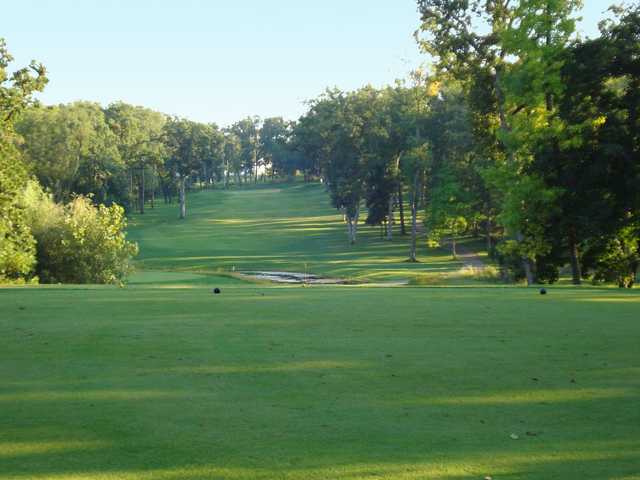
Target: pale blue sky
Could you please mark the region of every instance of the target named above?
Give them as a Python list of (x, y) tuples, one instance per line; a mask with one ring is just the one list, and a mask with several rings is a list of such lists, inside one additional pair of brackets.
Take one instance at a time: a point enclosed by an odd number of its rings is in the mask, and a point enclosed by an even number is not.
[[(414, 0), (119, 0), (18, 0), (4, 3), (1, 8), (0, 36), (5, 37), (18, 67), (35, 58), (43, 62), (49, 71), (50, 82), (40, 100), (48, 104), (84, 99), (107, 104), (118, 99), (197, 120), (225, 125), (248, 115), (297, 117), (305, 111), (302, 101), (315, 97), (328, 85), (352, 90), (368, 83), (380, 86), (399, 78), (424, 59), (419, 53), (412, 35), (419, 21)], [(586, 0), (581, 31), (588, 36), (596, 35), (597, 24), (609, 4), (609, 0)]]

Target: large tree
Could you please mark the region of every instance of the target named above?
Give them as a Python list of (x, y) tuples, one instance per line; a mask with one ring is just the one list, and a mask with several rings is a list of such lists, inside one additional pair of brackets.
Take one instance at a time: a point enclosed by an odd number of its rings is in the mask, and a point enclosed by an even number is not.
[(164, 137), (168, 155), (167, 166), (173, 177), (177, 180), (180, 205), (179, 218), (184, 219), (186, 215), (186, 197), (187, 187), (193, 176), (201, 170), (202, 162), (206, 153), (201, 147), (204, 143), (204, 137), (206, 133), (199, 125), (186, 119), (172, 118), (164, 125)]
[(0, 38), (0, 281), (7, 279), (12, 280), (29, 276), (35, 264), (35, 247), (33, 237), (27, 224), (20, 201), (20, 193), (27, 179), (27, 172), (21, 160), (19, 152), (15, 147), (16, 138), (13, 127), (15, 119), (29, 106), (34, 102), (32, 93), (43, 90), (47, 82), (46, 69), (40, 64), (32, 61), (29, 66), (10, 73), (8, 68), (13, 59), (6, 47), (4, 39)]
[(431, 157), (427, 178), (426, 201), (426, 226), (430, 240), (437, 242), (445, 235), (451, 235), (452, 252), (455, 257), (456, 235), (486, 219), (482, 214), (483, 208), (482, 181), (477, 170), (474, 153), (472, 125), (470, 114), (463, 92), (458, 84), (452, 82), (445, 87), (431, 101), (427, 132)]
[(259, 136), (260, 126), (260, 121), (259, 117), (248, 117), (233, 124), (231, 129), (238, 139), (240, 143), (241, 148), (242, 170), (243, 176), (250, 178), (252, 177), (257, 184), (260, 161), (260, 140)]
[[(165, 115), (143, 107), (135, 106), (121, 102), (117, 102), (109, 105), (105, 112), (108, 122), (118, 141), (118, 148), (129, 174), (130, 203), (136, 201), (140, 213), (144, 213), (144, 208), (146, 199), (145, 190), (147, 177), (151, 176), (156, 177), (158, 170), (165, 159), (165, 144), (163, 140), (163, 129), (167, 119)], [(137, 199), (134, 198), (137, 189)]]
[[(563, 83), (570, 86), (558, 101), (559, 115), (563, 128), (552, 141), (547, 141), (536, 154), (534, 168), (541, 173), (546, 184), (559, 190), (557, 215), (547, 233), (558, 249), (553, 259), (557, 266), (568, 259), (572, 267), (574, 284), (590, 270), (625, 270), (618, 275), (633, 278), (638, 267), (638, 240), (640, 228), (640, 194), (637, 186), (640, 181), (640, 67), (640, 7), (627, 10), (616, 10), (621, 18), (603, 25), (600, 38), (576, 43), (564, 53), (562, 72)], [(598, 274), (599, 278), (611, 279), (611, 275)], [(616, 266), (610, 269), (613, 259)]]
[(260, 150), (262, 154), (265, 166), (270, 168), (272, 176), (284, 174), (287, 172), (288, 149), (287, 145), (290, 135), (290, 124), (281, 117), (274, 117), (265, 119), (260, 130)]
[[(459, 79), (471, 92), (483, 82), (490, 86), (484, 88), (484, 95), (493, 101), (483, 106), (493, 106), (490, 110), (497, 122), (487, 124), (483, 136), (494, 136), (504, 157), (498, 155), (491, 169), (498, 170), (488, 177), (501, 179), (493, 185), (507, 186), (502, 203), (504, 210), (501, 218), (517, 240), (527, 281), (532, 284), (535, 280), (534, 260), (547, 252), (549, 247), (540, 239), (541, 224), (550, 217), (540, 217), (540, 210), (545, 211), (553, 199), (553, 191), (546, 190), (539, 174), (530, 168), (532, 156), (541, 139), (551, 135), (555, 126), (553, 122), (555, 111), (554, 103), (561, 92), (559, 75), (561, 62), (559, 54), (566, 45), (574, 28), (573, 14), (580, 3), (576, 0), (509, 0), (452, 2), (439, 0), (417, 0), (423, 23), (421, 29), (425, 35), (420, 40), (424, 50), (433, 55), (439, 75)], [(478, 101), (471, 106), (481, 106)]]
[(110, 201), (119, 202), (127, 198), (120, 198), (121, 193), (118, 188), (124, 179), (125, 168), (118, 150), (118, 139), (112, 132), (106, 122), (104, 113), (98, 104), (86, 102), (76, 102), (71, 104), (45, 107), (31, 108), (23, 114), (15, 127), (23, 139), (22, 148), (25, 160), (42, 185), (53, 193), (56, 201), (68, 201), (74, 193), (93, 194), (97, 201), (104, 203)]
[(395, 221), (395, 208), (397, 204), (400, 209), (401, 233), (405, 233), (402, 190), (403, 190), (401, 162), (403, 156), (411, 146), (411, 140), (414, 130), (412, 117), (408, 113), (412, 104), (412, 96), (407, 88), (399, 84), (394, 87), (388, 87), (381, 91), (375, 98), (376, 102), (370, 105), (374, 110), (373, 121), (368, 129), (369, 153), (367, 159), (366, 199), (368, 212), (367, 223), (373, 225), (386, 222), (386, 240), (392, 240)]
[(236, 185), (240, 184), (240, 177), (242, 168), (241, 145), (238, 136), (231, 130), (224, 131), (223, 157), (224, 183), (225, 188), (228, 188), (231, 174), (233, 173)]

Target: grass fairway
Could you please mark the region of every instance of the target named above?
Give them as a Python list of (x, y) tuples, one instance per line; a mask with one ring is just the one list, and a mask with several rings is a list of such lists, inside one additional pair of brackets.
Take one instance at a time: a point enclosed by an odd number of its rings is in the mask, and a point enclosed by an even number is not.
[[(635, 292), (600, 289), (554, 289), (544, 298), (531, 289), (489, 288), (256, 287), (225, 284), (222, 295), (214, 296), (196, 277), (184, 273), (153, 278), (157, 285), (138, 284), (124, 289), (105, 287), (0, 288), (0, 379), (0, 479), (108, 480), (285, 479), (482, 479), (585, 479), (638, 480), (640, 473), (640, 296)], [(158, 234), (150, 261), (163, 250), (162, 235)], [(175, 258), (188, 256), (187, 245)]]
[[(126, 288), (57, 286), (0, 288), (0, 480), (64, 480), (443, 479), (640, 479), (640, 293), (610, 289), (552, 288), (546, 297), (532, 289), (472, 286), (436, 288), (349, 286), (318, 287), (254, 285), (220, 273), (234, 269), (305, 271), (343, 278), (386, 281), (455, 271), (461, 267), (444, 251), (420, 249), (421, 264), (406, 264), (407, 237), (384, 243), (373, 228), (362, 228), (359, 245), (347, 246), (344, 226), (320, 186), (299, 184), (201, 193), (189, 196), (189, 218), (179, 222), (175, 205), (162, 206), (132, 220), (131, 237), (141, 243), (140, 270)], [(223, 295), (211, 295), (212, 286), (222, 286)]]
[(458, 270), (463, 264), (451, 260), (451, 255), (443, 250), (427, 249), (422, 241), (417, 255), (423, 263), (415, 264), (404, 263), (409, 254), (409, 236), (400, 237), (398, 225), (394, 242), (381, 240), (379, 228), (361, 225), (358, 243), (352, 246), (348, 244), (345, 224), (337, 211), (330, 206), (329, 199), (321, 184), (295, 184), (269, 185), (229, 190), (210, 190), (189, 195), (187, 218), (179, 221), (177, 205), (161, 205), (142, 216), (135, 215), (131, 221), (130, 238), (140, 243), (139, 265), (144, 269), (215, 273), (219, 270), (278, 270), (313, 273), (347, 279), (380, 281), (411, 279), (418, 275), (443, 273)]

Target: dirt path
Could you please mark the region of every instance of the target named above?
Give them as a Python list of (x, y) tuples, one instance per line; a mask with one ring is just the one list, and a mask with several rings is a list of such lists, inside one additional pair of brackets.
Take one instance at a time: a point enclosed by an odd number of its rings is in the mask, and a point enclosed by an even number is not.
[[(480, 256), (470, 250), (462, 244), (457, 244), (456, 247), (457, 257), (459, 261), (463, 262), (463, 267), (471, 267), (476, 270), (484, 270), (487, 266)], [(449, 242), (448, 247), (450, 250), (451, 246), (451, 242)]]

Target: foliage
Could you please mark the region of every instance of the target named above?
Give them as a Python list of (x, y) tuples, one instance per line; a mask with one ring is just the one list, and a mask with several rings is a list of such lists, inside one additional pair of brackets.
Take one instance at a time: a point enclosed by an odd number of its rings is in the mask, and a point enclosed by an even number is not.
[(6, 70), (14, 58), (8, 52), (4, 39), (0, 38), (0, 282), (28, 277), (31, 273), (35, 262), (34, 253), (35, 253), (34, 240), (24, 217), (24, 213), (19, 203), (19, 194), (28, 177), (26, 169), (15, 146), (16, 139), (13, 127), (15, 119), (28, 107), (33, 104), (33, 93), (42, 90), (47, 83), (46, 70), (40, 63), (32, 62), (29, 67), (20, 69), (11, 74)]
[(614, 237), (610, 238), (600, 245), (596, 246), (595, 250), (601, 253), (595, 257), (593, 283), (612, 282), (622, 288), (632, 288), (637, 281), (638, 273), (640, 266), (640, 242), (637, 233), (628, 228), (621, 231)]
[[(14, 76), (14, 90), (0, 90), (7, 119), (18, 118), (19, 139), (6, 128), (4, 145), (5, 185), (25, 182), (24, 169), (10, 167), (20, 152), (41, 183), (59, 199), (67, 201), (80, 193), (88, 196), (96, 203), (117, 203), (141, 213), (160, 188), (167, 203), (178, 193), (181, 219), (186, 216), (186, 194), (196, 188), (213, 188), (218, 181), (226, 186), (304, 175), (305, 182), (321, 179), (333, 204), (343, 215), (351, 245), (355, 243), (362, 210), (366, 206), (366, 225), (386, 227), (385, 240), (392, 241), (397, 208), (405, 235), (404, 208), (408, 204), (411, 221), (410, 261), (414, 262), (423, 219), (429, 242), (450, 234), (455, 257), (455, 237), (462, 233), (485, 234), (488, 250), (516, 277), (524, 274), (528, 283), (556, 281), (562, 268), (569, 264), (576, 285), (582, 278), (609, 279), (628, 253), (621, 254), (620, 245), (632, 245), (640, 230), (640, 119), (640, 6), (611, 9), (618, 17), (602, 23), (600, 37), (587, 41), (574, 38), (578, 0), (475, 0), (463, 1), (417, 0), (422, 23), (416, 37), (423, 50), (433, 56), (433, 69), (415, 69), (406, 80), (384, 88), (366, 86), (349, 92), (331, 88), (309, 102), (307, 112), (294, 123), (279, 117), (248, 117), (227, 128), (167, 116), (151, 110), (118, 102), (105, 108), (84, 102), (45, 108), (33, 106), (29, 92), (44, 86), (44, 70), (35, 64)], [(24, 239), (26, 257), (15, 256), (14, 270), (28, 271), (30, 241)], [(29, 237), (26, 229), (4, 227), (5, 236)], [(20, 209), (6, 206), (19, 224)], [(14, 113), (31, 105), (20, 119)]]
[(28, 277), (31, 273), (35, 264), (35, 242), (28, 225), (24, 217), (24, 213), (18, 201), (19, 193), (27, 177), (26, 172), (18, 157), (18, 153), (12, 146), (0, 143), (0, 282)]
[(241, 175), (248, 180), (252, 178), (257, 183), (258, 170), (260, 163), (260, 139), (259, 135), (260, 125), (260, 119), (257, 117), (248, 117), (233, 124), (230, 130), (235, 134), (240, 146), (239, 164), (236, 166), (239, 179)]
[[(504, 238), (500, 256), (518, 276), (524, 268), (528, 281), (553, 281), (567, 261), (571, 266), (574, 284), (596, 267), (598, 255), (616, 255), (620, 232), (626, 228), (638, 232), (638, 139), (640, 106), (638, 68), (640, 37), (640, 6), (612, 9), (619, 17), (602, 25), (600, 38), (582, 41), (571, 40), (575, 27), (575, 13), (581, 2), (576, 0), (548, 1), (541, 0), (445, 2), (438, 0), (418, 0), (422, 23), (418, 38), (423, 49), (434, 57), (436, 74), (442, 79), (458, 81), (466, 98), (473, 134), (472, 146), (462, 155), (452, 155), (443, 165), (431, 170), (430, 201), (427, 218), (436, 234), (438, 225), (446, 224), (447, 210), (465, 205), (474, 222), (484, 221), (491, 251), (493, 229)], [(446, 130), (435, 133), (431, 142), (435, 160), (438, 156), (437, 142), (446, 138)], [(462, 191), (468, 197), (466, 202), (453, 201)], [(472, 160), (466, 166), (460, 159)]]
[(118, 150), (119, 140), (109, 127), (104, 112), (98, 104), (83, 102), (76, 102), (66, 105), (32, 108), (25, 112), (17, 123), (16, 128), (22, 138), (21, 147), (26, 162), (41, 184), (52, 192), (57, 200), (62, 201), (69, 200), (73, 194), (94, 194), (98, 202), (122, 202), (122, 184), (126, 183), (124, 170), (125, 166)]
[(66, 204), (55, 203), (51, 194), (45, 193), (37, 183), (30, 181), (22, 197), (28, 223), (37, 242), (37, 262), (36, 271), (41, 281), (48, 283), (116, 283), (124, 281), (132, 269), (131, 260), (137, 253), (137, 245), (126, 240), (124, 231), (126, 226), (123, 208), (115, 204), (109, 207), (102, 205), (95, 206), (89, 197), (77, 196)]
[(291, 131), (292, 123), (286, 121), (281, 117), (265, 118), (259, 133), (260, 141), (260, 150), (262, 154), (264, 164), (270, 166), (272, 176), (281, 175), (290, 175), (294, 169), (291, 164), (290, 149), (289, 141), (291, 136)]

